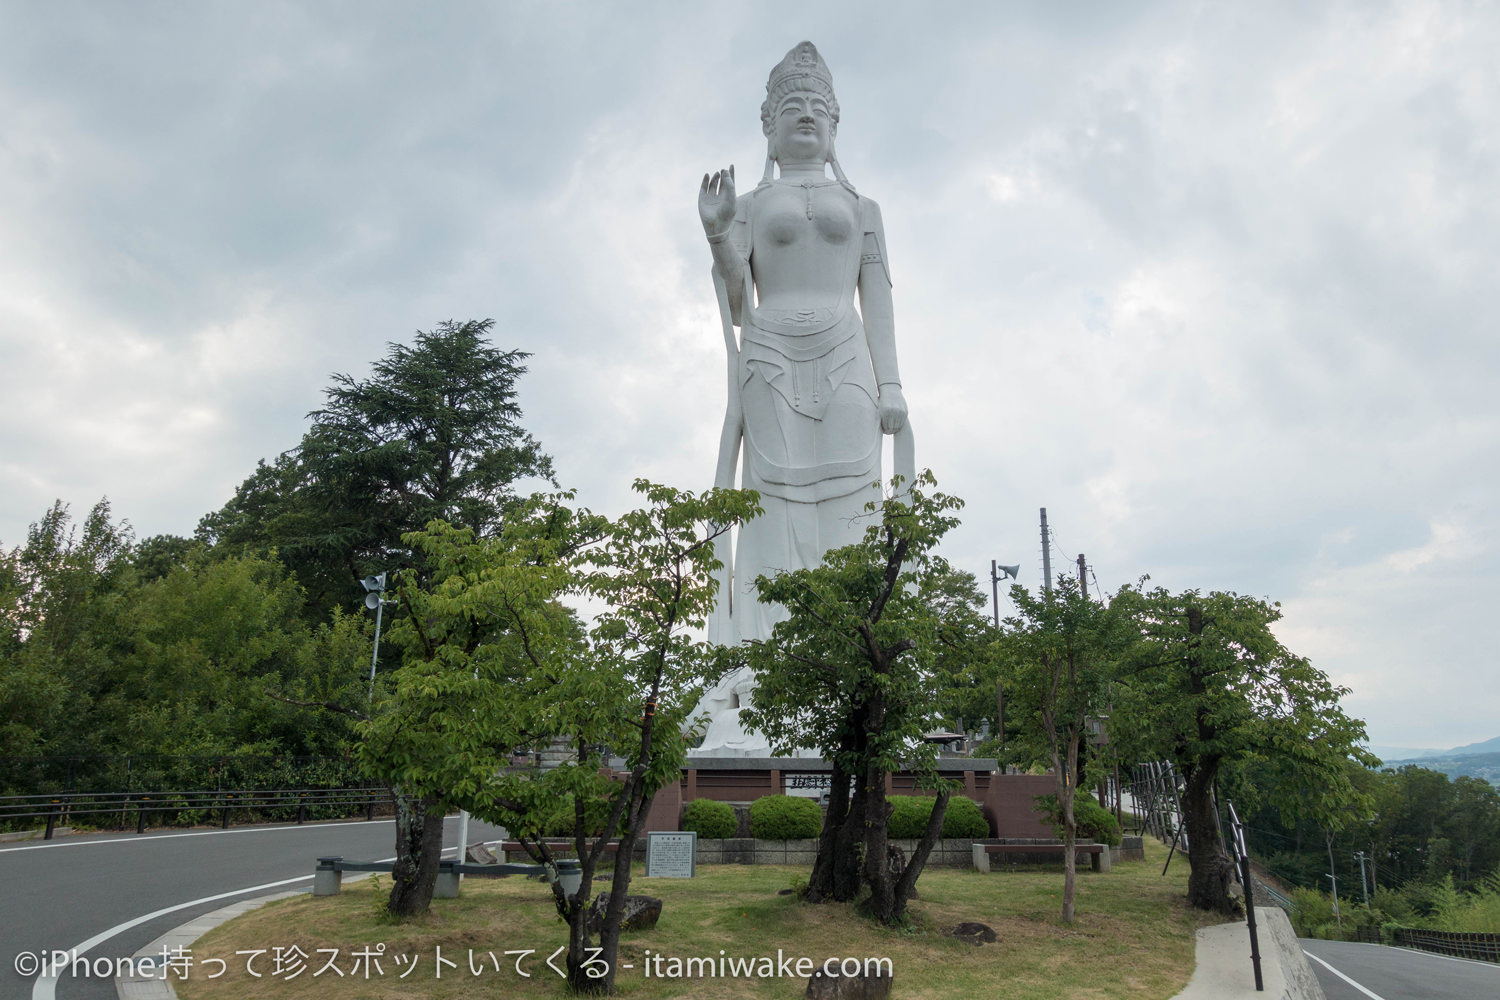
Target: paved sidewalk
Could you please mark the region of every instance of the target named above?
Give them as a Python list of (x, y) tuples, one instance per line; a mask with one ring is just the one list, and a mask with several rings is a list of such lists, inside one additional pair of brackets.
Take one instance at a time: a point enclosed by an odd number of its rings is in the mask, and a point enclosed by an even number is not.
[(1255, 990), (1248, 926), (1243, 920), (1200, 929), (1197, 934), (1195, 971), (1187, 987), (1172, 1000), (1325, 1000), (1325, 996), (1312, 971), (1285, 913), (1276, 907), (1256, 907), (1258, 935), (1264, 991)]

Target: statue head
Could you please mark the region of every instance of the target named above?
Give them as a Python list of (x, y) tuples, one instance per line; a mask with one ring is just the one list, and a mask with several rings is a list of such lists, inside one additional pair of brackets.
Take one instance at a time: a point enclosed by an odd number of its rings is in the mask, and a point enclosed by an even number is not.
[(803, 160), (811, 158), (829, 163), (840, 182), (852, 189), (839, 166), (833, 148), (840, 114), (830, 71), (813, 43), (805, 41), (796, 46), (772, 69), (766, 86), (767, 94), (761, 108), (762, 127), (769, 143), (763, 184), (773, 179), (774, 167), (786, 155)]
[(775, 119), (783, 101), (794, 95), (805, 96), (816, 95), (827, 105), (834, 131), (839, 118), (839, 107), (834, 93), (832, 75), (813, 43), (804, 41), (789, 51), (785, 58), (772, 69), (766, 86), (767, 96), (761, 107), (761, 117), (764, 135), (770, 136), (774, 130)]

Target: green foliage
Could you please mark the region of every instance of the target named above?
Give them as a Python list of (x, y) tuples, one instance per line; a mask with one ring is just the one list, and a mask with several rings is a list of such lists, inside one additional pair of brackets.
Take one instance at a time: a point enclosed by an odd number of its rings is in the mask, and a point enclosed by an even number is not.
[(822, 824), (822, 811), (813, 799), (783, 795), (769, 795), (755, 800), (750, 807), (751, 836), (759, 839), (774, 840), (785, 840), (814, 838), (819, 835)]
[[(1113, 813), (1101, 806), (1091, 795), (1085, 794), (1074, 799), (1075, 830), (1078, 841), (1100, 843), (1118, 847), (1123, 840), (1120, 825)], [(1062, 815), (1055, 795), (1036, 796), (1037, 808), (1054, 827), (1056, 834), (1060, 839), (1063, 835), (1063, 824)]]
[[(136, 546), (126, 523), (113, 524), (107, 502), (99, 503), (79, 529), (59, 502), (30, 531), (26, 545), (0, 555), (0, 749), (0, 754), (103, 755), (137, 760), (126, 775), (77, 774), (74, 781), (108, 780), (113, 788), (211, 785), (229, 780), (226, 774), (206, 774), (189, 758), (257, 760), (263, 767), (234, 780), (261, 783), (270, 778), (263, 770), (276, 757), (338, 756), (346, 752), (350, 731), (347, 717), (303, 708), (286, 700), (327, 700), (353, 684), (370, 645), (363, 621), (337, 616), (315, 630), (301, 620), (302, 594), (278, 562), (259, 556), (211, 556), (187, 540), (158, 536)], [(105, 767), (86, 763), (86, 773)]]
[(1315, 936), (1316, 931), (1334, 922), (1331, 896), (1316, 889), (1298, 888), (1293, 890), (1291, 896), (1294, 906), (1291, 916), (1293, 925), (1299, 936)]
[(1280, 643), (1271, 627), (1282, 617), (1277, 604), (1226, 592), (1172, 594), (1163, 589), (1143, 593), (1126, 588), (1118, 598), (1139, 627), (1140, 639), (1133, 650), (1128, 680), (1116, 685), (1111, 738), (1124, 746), (1128, 759), (1172, 759), (1182, 774), (1216, 774), (1222, 764), (1256, 758), (1264, 770), (1263, 793), (1291, 820), (1305, 816), (1324, 829), (1338, 829), (1368, 812), (1370, 801), (1354, 784), (1344, 763), (1352, 757), (1368, 765), (1376, 762), (1359, 746), (1365, 739), (1363, 722), (1345, 715), (1338, 702), (1348, 691)]
[[(894, 808), (888, 824), (888, 833), (891, 838), (913, 840), (922, 836), (929, 821), (935, 800), (931, 796), (907, 795), (896, 795), (889, 798)], [(977, 804), (967, 797), (955, 796), (950, 799), (944, 815), (941, 831), (941, 837), (970, 838), (982, 838), (989, 835), (989, 827)]]
[(488, 344), (493, 320), (440, 323), (432, 332), (418, 332), (413, 345), (392, 344), (365, 380), (337, 373), (298, 448), (259, 466), (225, 507), (201, 521), (197, 537), (226, 551), (277, 552), (302, 583), (318, 616), (363, 596), (356, 581), (369, 574), (418, 564), (401, 537), (438, 519), (485, 536), (496, 532), (503, 514), (518, 503), (514, 485), (519, 478), (551, 476), (550, 461), (521, 426), (516, 387), (528, 355), (520, 351), (503, 352)]
[[(928, 496), (920, 490), (933, 482), (929, 475), (909, 495), (892, 495), (874, 510), (863, 541), (828, 553), (819, 567), (793, 571), (757, 581), (760, 599), (787, 607), (790, 617), (776, 627), (772, 638), (748, 651), (758, 682), (754, 707), (745, 713), (747, 723), (765, 733), (776, 750), (817, 749), (826, 760), (839, 760), (850, 773), (861, 773), (869, 762), (889, 770), (931, 770), (937, 750), (920, 741), (938, 719), (929, 674), (943, 622), (933, 590), (948, 584), (950, 568), (930, 550), (957, 521), (952, 514), (962, 502), (937, 492)], [(866, 734), (851, 707), (877, 691), (883, 707), (882, 725)]]
[(989, 836), (989, 826), (978, 804), (965, 796), (954, 796), (949, 802), (944, 817), (941, 833), (942, 837), (969, 838), (983, 838)]
[[(885, 862), (886, 808), (883, 776), (895, 770), (916, 771), (935, 786), (937, 749), (922, 737), (939, 723), (940, 697), (931, 677), (945, 639), (954, 645), (948, 656), (962, 658), (979, 630), (962, 625), (976, 613), (965, 600), (947, 600), (954, 575), (932, 548), (956, 523), (961, 500), (933, 491), (935, 480), (925, 471), (910, 485), (894, 479), (881, 503), (867, 505), (870, 523), (861, 542), (830, 551), (819, 565), (756, 580), (760, 601), (783, 605), (789, 616), (774, 627), (771, 638), (744, 651), (758, 683), (754, 705), (743, 713), (743, 722), (765, 734), (776, 751), (815, 748), (834, 770), (827, 822), (842, 832), (819, 847), (808, 898), (854, 900), (862, 884), (870, 889), (867, 911), (886, 924), (899, 924), (925, 858), (909, 864), (901, 876), (894, 876)], [(844, 846), (853, 843), (863, 847), (863, 857)]]
[(735, 835), (738, 823), (734, 809), (726, 803), (700, 797), (688, 803), (684, 808), (681, 827), (685, 830), (696, 832), (701, 839), (719, 839), (730, 838)]
[(974, 733), (988, 722), (993, 738), (998, 739), (999, 707), (997, 687), (1000, 672), (999, 649), (996, 643), (999, 632), (990, 614), (990, 598), (979, 586), (974, 574), (943, 564), (935, 564), (927, 599), (940, 624), (934, 633), (935, 653), (932, 669), (940, 716), (948, 728), (953, 728), (961, 718), (967, 732)]

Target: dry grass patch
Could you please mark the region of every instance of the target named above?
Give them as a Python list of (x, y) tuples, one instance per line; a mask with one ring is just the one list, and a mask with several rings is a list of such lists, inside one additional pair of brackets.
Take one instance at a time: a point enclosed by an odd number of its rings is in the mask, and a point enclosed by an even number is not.
[[(789, 958), (890, 958), (895, 970), (893, 997), (928, 1000), (1003, 995), (1008, 1000), (1161, 1000), (1180, 991), (1192, 973), (1195, 928), (1212, 921), (1189, 910), (1185, 902), (1186, 864), (1175, 860), (1167, 878), (1159, 874), (1165, 850), (1151, 845), (1146, 863), (1118, 863), (1110, 873), (1080, 872), (1076, 922), (1060, 923), (1062, 875), (1059, 869), (980, 872), (930, 869), (922, 876), (909, 927), (887, 929), (872, 925), (848, 905), (811, 906), (779, 893), (807, 869), (777, 866), (705, 866), (693, 880), (633, 878), (631, 890), (664, 899), (662, 919), (654, 930), (624, 936), (620, 961), (637, 966), (619, 973), (620, 995), (635, 998), (790, 998), (803, 996), (805, 978), (660, 978), (643, 975), (647, 957), (692, 957)], [(543, 886), (529, 879), (466, 880), (461, 899), (436, 901), (428, 918), (395, 925), (378, 916), (389, 878), (360, 882), (331, 898), (294, 897), (253, 911), (212, 931), (192, 947), (195, 958), (225, 959), (229, 969), (214, 981), (197, 975), (177, 987), (182, 1000), (426, 998), (445, 1000), (564, 996), (565, 984), (543, 962), (567, 937)], [(999, 943), (977, 947), (943, 936), (942, 929), (963, 921), (979, 921), (997, 930)], [(274, 949), (295, 947), (308, 956), (300, 976), (274, 975)], [(381, 947), (380, 974), (355, 969), (355, 952)], [(510, 949), (535, 949), (523, 964), (532, 978), (517, 975)], [(252, 978), (236, 952), (262, 949)], [(337, 949), (337, 972), (314, 975), (333, 955), (320, 949)], [(435, 977), (438, 948), (445, 960), (458, 962)], [(396, 958), (415, 955), (415, 968)]]

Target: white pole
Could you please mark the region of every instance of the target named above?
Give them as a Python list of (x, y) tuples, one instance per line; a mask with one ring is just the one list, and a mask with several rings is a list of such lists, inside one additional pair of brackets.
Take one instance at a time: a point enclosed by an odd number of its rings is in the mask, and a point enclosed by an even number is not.
[[(456, 860), (456, 864), (463, 864), (466, 860), (467, 835), (470, 813), (466, 810), (461, 810), (459, 818), (457, 834), (458, 844)], [(460, 883), (462, 879), (461, 872), (458, 876)]]
[(380, 592), (377, 592), (377, 619), (375, 634), (374, 646), (370, 671), (368, 701), (373, 702), (373, 685), (375, 677), (382, 617), (384, 600), (378, 596)]

